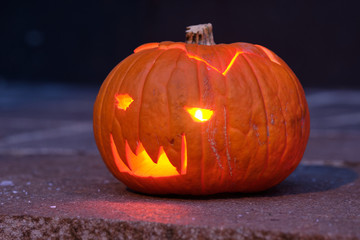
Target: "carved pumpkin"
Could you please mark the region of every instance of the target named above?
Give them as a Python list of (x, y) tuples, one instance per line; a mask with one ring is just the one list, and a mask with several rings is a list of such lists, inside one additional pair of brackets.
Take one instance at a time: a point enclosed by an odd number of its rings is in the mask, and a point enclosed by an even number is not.
[(247, 43), (213, 44), (210, 25), (192, 26), (188, 32), (188, 43), (174, 42), (149, 43), (141, 46), (114, 68), (101, 87), (94, 108), (94, 132), (97, 145), (107, 166), (113, 174), (130, 188), (136, 191), (153, 194), (188, 194), (199, 195), (223, 192), (251, 192), (265, 190), (281, 182), (296, 168), (303, 155), (309, 135), (309, 113), (303, 89), (295, 75), (282, 59), (264, 47)]

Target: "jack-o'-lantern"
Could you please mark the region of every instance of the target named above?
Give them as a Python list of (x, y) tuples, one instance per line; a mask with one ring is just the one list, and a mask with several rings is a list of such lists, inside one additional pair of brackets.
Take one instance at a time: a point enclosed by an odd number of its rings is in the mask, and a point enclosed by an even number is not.
[(281, 182), (294, 170), (302, 158), (309, 135), (309, 113), (303, 89), (297, 78), (284, 61), (265, 47), (246, 43), (214, 44), (211, 24), (188, 27), (187, 42), (166, 42), (145, 44), (135, 49), (134, 53), (117, 65), (107, 77), (100, 90), (94, 108), (94, 130), (96, 142), (103, 159), (113, 175), (135, 191), (153, 194), (185, 194), (200, 195), (224, 192), (251, 192), (265, 190)]

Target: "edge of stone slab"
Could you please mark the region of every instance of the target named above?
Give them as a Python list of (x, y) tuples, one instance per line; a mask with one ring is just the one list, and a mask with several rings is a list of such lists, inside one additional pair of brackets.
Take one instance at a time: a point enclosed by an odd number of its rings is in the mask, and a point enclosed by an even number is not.
[(322, 239), (360, 239), (355, 236), (324, 235), (295, 233), (289, 233), (251, 229), (241, 227), (236, 229), (220, 227), (211, 227), (168, 224), (151, 222), (114, 220), (93, 218), (87, 219), (81, 218), (47, 217), (25, 215), (19, 216), (8, 216), (0, 215), (0, 239), (48, 239), (52, 238), (61, 239), (155, 239), (268, 239), (309, 239), (313, 240)]

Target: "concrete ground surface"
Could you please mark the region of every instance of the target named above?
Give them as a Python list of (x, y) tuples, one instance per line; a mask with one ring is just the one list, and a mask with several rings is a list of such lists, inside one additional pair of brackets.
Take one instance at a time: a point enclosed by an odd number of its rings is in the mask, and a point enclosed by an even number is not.
[(0, 239), (47, 239), (51, 238), (70, 239), (264, 239), (360, 239), (360, 90), (306, 90), (311, 116), (311, 136), (302, 162), (292, 175), (279, 185), (262, 193), (250, 194), (223, 194), (205, 197), (147, 196), (130, 191), (110, 174), (103, 163), (95, 145), (92, 130), (92, 107), (98, 90), (76, 86), (50, 85), (30, 86), (26, 85), (4, 85), (0, 86)]

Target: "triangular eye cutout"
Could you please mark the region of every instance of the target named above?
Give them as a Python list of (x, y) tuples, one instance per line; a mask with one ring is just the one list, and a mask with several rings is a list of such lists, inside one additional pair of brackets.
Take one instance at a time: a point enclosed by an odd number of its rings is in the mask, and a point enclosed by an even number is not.
[(134, 100), (127, 94), (117, 94), (115, 95), (116, 103), (117, 108), (122, 110), (126, 111), (126, 110)]
[(214, 112), (210, 109), (200, 108), (193, 107), (195, 108), (189, 107), (184, 107), (184, 108), (190, 115), (192, 119), (196, 122), (205, 122), (211, 119), (212, 116)]

